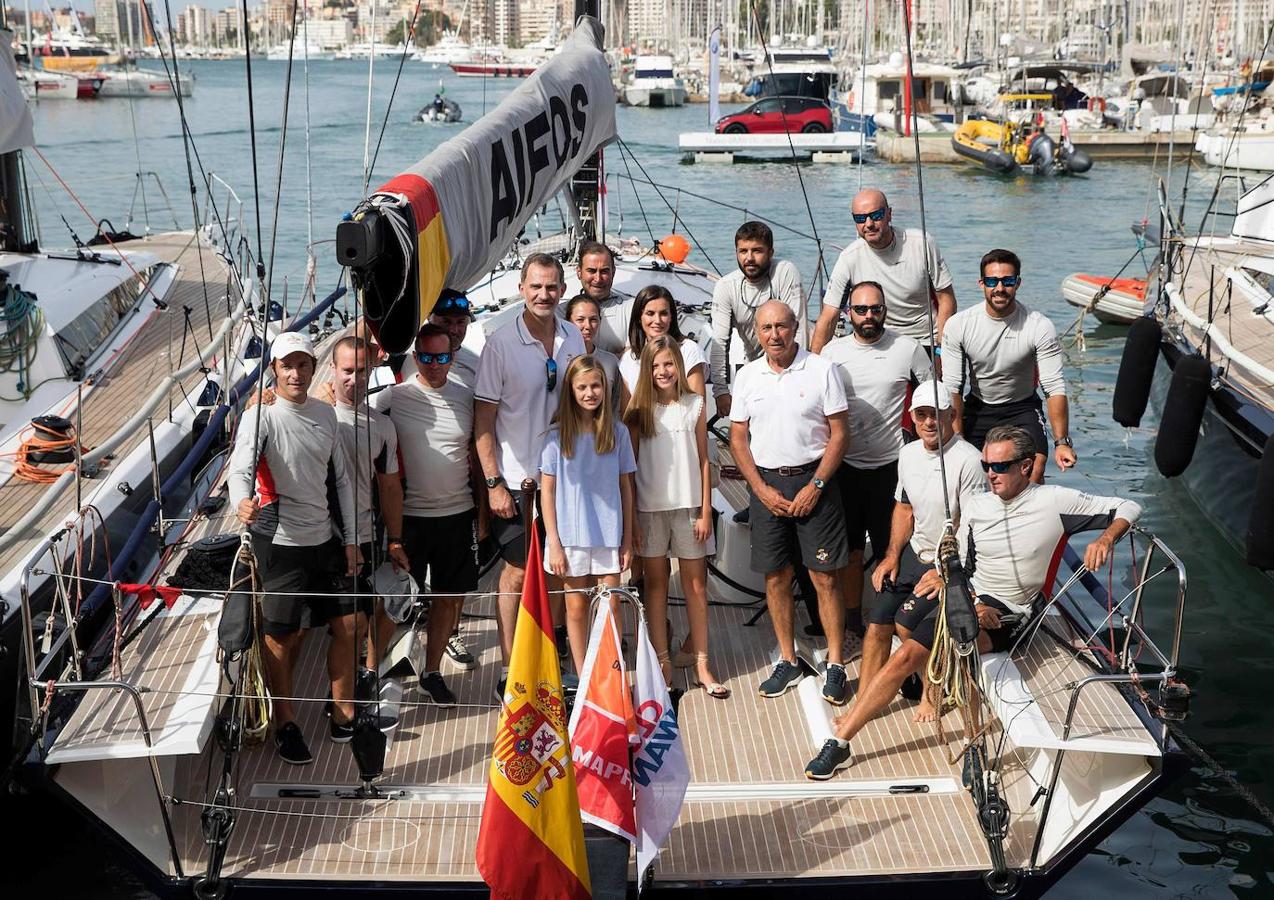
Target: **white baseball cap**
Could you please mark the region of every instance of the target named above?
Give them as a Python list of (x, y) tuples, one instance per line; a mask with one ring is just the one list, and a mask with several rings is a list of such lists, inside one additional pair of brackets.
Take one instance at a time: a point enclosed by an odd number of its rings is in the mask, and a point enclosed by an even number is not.
[(316, 360), (316, 354), (313, 344), (307, 335), (299, 332), (283, 332), (274, 339), (271, 350), (271, 358), (281, 360), (291, 353), (298, 352), (304, 352)]
[(932, 380), (927, 380), (915, 388), (912, 394), (910, 409), (913, 413), (918, 408), (934, 408), (935, 388), (937, 395), (938, 410), (950, 410), (952, 406), (950, 392), (940, 383), (936, 383)]

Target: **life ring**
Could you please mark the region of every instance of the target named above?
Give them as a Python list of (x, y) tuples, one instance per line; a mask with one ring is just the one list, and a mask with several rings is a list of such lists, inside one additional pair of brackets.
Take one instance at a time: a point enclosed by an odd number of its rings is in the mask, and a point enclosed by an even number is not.
[(1271, 435), (1264, 446), (1262, 459), (1259, 467), (1255, 491), (1253, 495), (1246, 542), (1246, 560), (1249, 565), (1264, 570), (1274, 570), (1274, 435)]
[(1175, 365), (1164, 406), (1154, 450), (1156, 466), (1165, 477), (1175, 477), (1183, 474), (1191, 462), (1198, 440), (1199, 433), (1211, 386), (1212, 368), (1209, 362), (1200, 355), (1182, 356)]
[(1103, 115), (1105, 114), (1107, 105), (1106, 99), (1100, 96), (1096, 97), (1090, 96), (1087, 102), (1087, 107), (1090, 112), (1098, 112)]
[(1115, 386), (1112, 408), (1114, 421), (1126, 427), (1138, 427), (1146, 410), (1161, 340), (1161, 328), (1157, 320), (1144, 315), (1130, 325), (1121, 359)]

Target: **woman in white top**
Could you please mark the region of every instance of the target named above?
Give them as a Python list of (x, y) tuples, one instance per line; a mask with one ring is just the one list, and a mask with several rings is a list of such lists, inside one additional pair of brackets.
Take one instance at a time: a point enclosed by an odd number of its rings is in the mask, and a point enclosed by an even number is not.
[(712, 545), (711, 494), (704, 395), (692, 391), (679, 345), (671, 335), (658, 335), (647, 341), (642, 349), (633, 397), (624, 414), (637, 458), (636, 488), (637, 530), (636, 540), (644, 574), (643, 603), (653, 626), (649, 632), (667, 681), (671, 675), (666, 618), (671, 555), (676, 555), (686, 599), (690, 633), (675, 659), (677, 667), (696, 666), (696, 681), (711, 698), (725, 699), (731, 692), (715, 678), (709, 665), (706, 556), (716, 552)]
[(626, 409), (636, 388), (642, 352), (648, 340), (666, 335), (676, 340), (683, 360), (685, 376), (691, 390), (705, 397), (707, 363), (702, 351), (693, 340), (687, 340), (680, 330), (675, 300), (667, 289), (659, 285), (650, 285), (639, 291), (634, 300), (628, 334), (628, 347), (621, 355), (619, 370), (624, 384), (624, 408)]

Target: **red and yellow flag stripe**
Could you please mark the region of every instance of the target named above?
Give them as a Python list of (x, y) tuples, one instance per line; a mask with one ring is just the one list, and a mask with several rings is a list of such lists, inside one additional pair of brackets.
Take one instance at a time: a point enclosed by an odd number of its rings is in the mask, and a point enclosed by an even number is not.
[(440, 292), (445, 286), (445, 280), (451, 264), (451, 258), (443, 218), (435, 189), (426, 179), (414, 174), (400, 174), (378, 189), (377, 193), (397, 194), (406, 197), (412, 210), (417, 233), (417, 257), (419, 306), (418, 323), (427, 321)]

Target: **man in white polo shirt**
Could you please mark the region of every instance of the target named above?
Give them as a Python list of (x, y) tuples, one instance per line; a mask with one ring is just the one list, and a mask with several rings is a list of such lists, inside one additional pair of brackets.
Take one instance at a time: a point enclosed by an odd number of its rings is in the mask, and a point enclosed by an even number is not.
[(892, 211), (884, 194), (880, 190), (866, 189), (858, 193), (852, 201), (851, 212), (859, 238), (841, 252), (830, 275), (812, 343), (813, 352), (818, 352), (832, 339), (838, 317), (853, 284), (868, 280), (881, 284), (889, 304), (888, 327), (896, 333), (911, 337), (927, 348), (931, 342), (928, 323), (929, 311), (934, 305), (936, 339), (941, 344), (945, 322), (957, 309), (951, 275), (934, 239), (917, 229), (899, 229), (892, 226)]
[(759, 308), (754, 322), (766, 355), (746, 365), (738, 372), (731, 411), (731, 450), (735, 463), (750, 488), (751, 569), (765, 574), (767, 604), (779, 646), (780, 660), (759, 689), (762, 696), (778, 697), (800, 682), (804, 676), (796, 655), (793, 627), (793, 550), (797, 548), (817, 592), (820, 617), (828, 635), (827, 669), (822, 694), (827, 701), (839, 706), (847, 700), (848, 686), (843, 663), (843, 605), (836, 574), (848, 561), (843, 513), (832, 481), (848, 441), (845, 394), (834, 365), (796, 345), (797, 316), (781, 301), (768, 301)]
[(918, 342), (885, 326), (887, 308), (882, 286), (872, 281), (860, 281), (851, 289), (849, 310), (852, 333), (829, 343), (821, 356), (837, 365), (847, 397), (850, 440), (837, 480), (845, 516), (850, 559), (842, 577), (847, 629), (859, 639), (863, 632), (861, 613), (865, 541), (870, 537), (873, 558), (882, 557), (888, 545), (899, 452), (903, 446), (902, 419), (908, 388), (928, 376), (929, 360)]
[(440, 669), (443, 654), (458, 622), (464, 596), (478, 588), (477, 523), (471, 477), (475, 467), (473, 457), (474, 392), (461, 379), (450, 377), (455, 361), (445, 329), (429, 321), (417, 333), (413, 355), (417, 375), (390, 389), (389, 414), (402, 444), (405, 487), (400, 529), (387, 517), (387, 527), (391, 535), (399, 534), (414, 577), (423, 585), (427, 579), (432, 594), (426, 641), (424, 670), (420, 674), (420, 689), (435, 705), (453, 707), (457, 699), (443, 679)]
[[(862, 694), (888, 658), (895, 632), (905, 641), (923, 619), (937, 611), (935, 601), (915, 596), (913, 589), (933, 565), (947, 516), (947, 504), (944, 500), (943, 471), (952, 521), (958, 525), (962, 507), (969, 498), (987, 490), (979, 451), (954, 431), (952, 406), (948, 392), (938, 383), (926, 380), (913, 391), (910, 410), (919, 440), (906, 444), (898, 454), (898, 478), (888, 545), (871, 578), (879, 599), (870, 612), (860, 671), (858, 690)], [(916, 714), (916, 721), (930, 721), (935, 711), (926, 696)]]
[(476, 446), (492, 514), (492, 534), (499, 545), (505, 565), (499, 581), (498, 620), (504, 669), (497, 687), (501, 702), (525, 571), (526, 551), (521, 490), (524, 480), (538, 485), (540, 459), (551, 418), (557, 407), (563, 375), (572, 359), (586, 353), (579, 328), (557, 316), (557, 305), (565, 286), (561, 263), (548, 254), (533, 254), (524, 262), (519, 290), (526, 306), (520, 315), (489, 337), (479, 361), (475, 400), (475, 426)]

